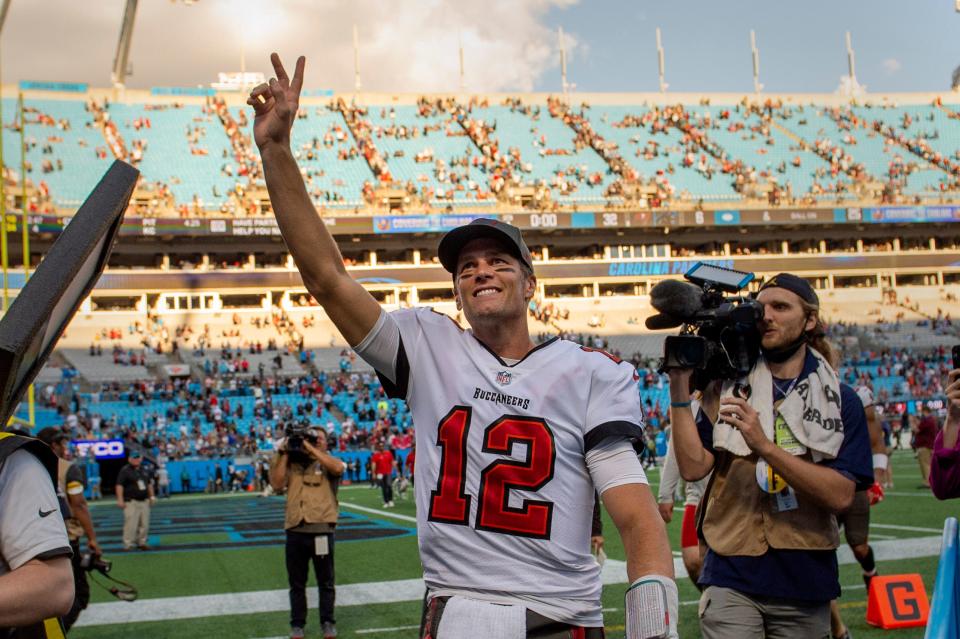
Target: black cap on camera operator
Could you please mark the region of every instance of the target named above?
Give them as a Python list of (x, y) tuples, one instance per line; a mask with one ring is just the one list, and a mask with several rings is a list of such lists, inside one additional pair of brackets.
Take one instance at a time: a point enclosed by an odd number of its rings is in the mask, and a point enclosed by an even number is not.
[(73, 461), (69, 446), (70, 437), (67, 432), (56, 427), (46, 427), (37, 432), (37, 437), (51, 448), (58, 458), (58, 496), (66, 505), (64, 516), (70, 546), (73, 552), (72, 562), (75, 590), (74, 602), (69, 612), (62, 619), (65, 629), (69, 630), (89, 603), (90, 589), (85, 570), (81, 564), (83, 560), (80, 544), (80, 538), (86, 536), (88, 551), (95, 556), (101, 555), (90, 513), (84, 494), (87, 480), (85, 472), (79, 461)]
[(762, 355), (744, 379), (707, 384), (697, 416), (691, 412), (691, 369), (669, 369), (674, 447), (681, 476), (690, 482), (714, 473), (702, 501), (698, 530), (708, 548), (699, 584), (705, 587), (701, 604), (701, 629), (705, 639), (733, 639), (743, 634), (746, 626), (775, 627), (798, 636), (827, 636), (830, 631), (830, 601), (839, 595), (836, 551), (840, 540), (836, 515), (849, 509), (856, 487), (867, 488), (873, 481), (871, 450), (863, 408), (854, 390), (840, 383), (823, 330), (818, 297), (808, 281), (791, 274), (780, 274), (764, 283), (757, 297), (764, 311), (758, 324)]
[(334, 610), (335, 593), (334, 574), (334, 532), (338, 516), (337, 484), (347, 465), (328, 453), (326, 433), (321, 429), (301, 424), (289, 424), (286, 429), (286, 436), (279, 445), (270, 467), (270, 484), (277, 493), (287, 491), (285, 520), (286, 540), (286, 563), (290, 592), (291, 618), (291, 637), (303, 637), (307, 618), (306, 586), (310, 561), (312, 560), (319, 588), (320, 621), (324, 637), (336, 637)]

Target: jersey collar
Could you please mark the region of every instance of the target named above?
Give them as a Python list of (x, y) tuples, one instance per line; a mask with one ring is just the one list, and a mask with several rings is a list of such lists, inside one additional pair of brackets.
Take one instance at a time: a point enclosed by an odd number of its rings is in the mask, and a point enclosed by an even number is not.
[(522, 363), (534, 353), (541, 350), (559, 340), (559, 336), (555, 336), (548, 340), (536, 346), (532, 349), (528, 351), (524, 357), (514, 364), (508, 364), (494, 351), (471, 331), (470, 334), (476, 342), (480, 345), (491, 355), (495, 358), (500, 365), (508, 368), (512, 368)]

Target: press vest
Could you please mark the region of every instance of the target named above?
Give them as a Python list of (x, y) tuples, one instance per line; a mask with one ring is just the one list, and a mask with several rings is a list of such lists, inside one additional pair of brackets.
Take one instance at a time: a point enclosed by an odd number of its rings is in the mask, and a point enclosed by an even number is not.
[[(754, 454), (744, 457), (717, 449), (713, 474), (701, 503), (700, 530), (708, 546), (716, 553), (726, 556), (761, 556), (771, 548), (783, 550), (831, 550), (839, 547), (839, 531), (835, 514), (815, 503), (810, 497), (797, 493), (797, 509), (776, 512), (776, 496), (761, 491), (756, 479), (756, 468), (758, 457)], [(811, 461), (809, 453), (801, 458)]]
[(320, 462), (316, 462), (306, 467), (297, 464), (289, 464), (287, 472), (287, 490), (285, 524), (285, 529), (291, 529), (303, 523), (324, 523), (335, 524), (338, 517), (338, 502), (335, 490), (335, 483)]

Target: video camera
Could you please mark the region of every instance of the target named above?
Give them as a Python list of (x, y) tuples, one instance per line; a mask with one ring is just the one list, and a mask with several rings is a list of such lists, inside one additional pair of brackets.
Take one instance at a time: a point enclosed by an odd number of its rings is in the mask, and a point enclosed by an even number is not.
[(291, 462), (307, 465), (314, 461), (304, 446), (305, 440), (316, 446), (321, 435), (321, 430), (313, 426), (306, 420), (301, 421), (290, 421), (285, 424), (284, 431), (286, 439), (286, 451), (290, 457)]
[(660, 313), (645, 320), (647, 328), (654, 330), (682, 327), (679, 335), (666, 337), (660, 372), (674, 368), (694, 368), (693, 384), (695, 389), (703, 389), (711, 381), (725, 379), (739, 379), (748, 374), (758, 359), (761, 336), (757, 326), (763, 315), (763, 307), (755, 300), (742, 294), (726, 298), (725, 294), (737, 294), (754, 279), (754, 274), (698, 262), (684, 276), (690, 283), (674, 280), (663, 281), (651, 289), (651, 304)]
[[(92, 581), (118, 599), (130, 602), (135, 601), (138, 597), (138, 589), (131, 583), (117, 579), (108, 574), (112, 568), (112, 561), (103, 559), (102, 555), (90, 552), (81, 553), (79, 565), (85, 571), (91, 573), (90, 577)], [(110, 586), (94, 578), (94, 572), (98, 573), (116, 585)]]
[(101, 555), (89, 552), (81, 553), (79, 565), (85, 571), (93, 571), (95, 570), (105, 575), (110, 572), (112, 565), (111, 561), (103, 559)]

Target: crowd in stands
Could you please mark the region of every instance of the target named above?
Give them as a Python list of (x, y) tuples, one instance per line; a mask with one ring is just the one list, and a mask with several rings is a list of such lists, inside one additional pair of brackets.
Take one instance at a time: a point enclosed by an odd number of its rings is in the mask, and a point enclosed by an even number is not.
[[(411, 116), (400, 117), (394, 106), (363, 106), (338, 99), (315, 111), (341, 118), (315, 125), (308, 107), (300, 108), (298, 124), (312, 141), (294, 150), (300, 160), (316, 158), (321, 148), (337, 147), (336, 160), (364, 159), (371, 179), (323, 181), (325, 166), (304, 166), (304, 176), (317, 206), (354, 201), (376, 206), (378, 188), (402, 189), (416, 206), (429, 208), (437, 204), (510, 198), (511, 188), (533, 188), (532, 206), (556, 206), (556, 197), (580, 196), (598, 189), (615, 203), (635, 185), (651, 188), (648, 205), (659, 208), (679, 199), (694, 200), (727, 191), (703, 192), (676, 178), (682, 172), (698, 173), (704, 181), (723, 180), (743, 198), (768, 198), (772, 204), (815, 204), (820, 196), (878, 196), (888, 202), (910, 201), (923, 190), (947, 193), (960, 190), (960, 149), (949, 145), (960, 126), (960, 112), (938, 101), (902, 112), (893, 104), (832, 106), (790, 103), (771, 98), (711, 108), (706, 98), (698, 105), (637, 106), (611, 126), (635, 130), (633, 157), (599, 133), (588, 103), (574, 109), (565, 100), (551, 96), (540, 104), (509, 96), (493, 107), (485, 97), (419, 97)], [(235, 181), (229, 190), (212, 178), (208, 191), (174, 203), (179, 216), (263, 214), (262, 167), (251, 138), (247, 109), (229, 108), (224, 98), (213, 96), (200, 106), (196, 123), (186, 127), (184, 153), (200, 156), (211, 154), (206, 140), (211, 127), (221, 127), (230, 145), (223, 152), (220, 174)], [(70, 136), (80, 123), (102, 134), (103, 144), (92, 145), (97, 158), (117, 157), (138, 165), (156, 149), (148, 140), (162, 125), (151, 120), (151, 110), (186, 108), (177, 102), (123, 106), (140, 110), (118, 121), (109, 99), (86, 99), (87, 123), (49, 115), (28, 102), (25, 108), (28, 153), (41, 147), (40, 177), (65, 170), (58, 150), (65, 139), (84, 146), (89, 140)], [(399, 149), (385, 154), (381, 143), (385, 140), (425, 140), (414, 159), (425, 167), (423, 176), (398, 180), (391, 161), (407, 153)], [(155, 202), (138, 204), (140, 214), (169, 215), (169, 185), (180, 177), (147, 174), (140, 186), (157, 191)], [(36, 179), (31, 204), (38, 212), (51, 211), (49, 184)], [(430, 139), (462, 137), (466, 143), (455, 152), (439, 152)], [(497, 114), (523, 115), (522, 126), (498, 127)], [(552, 119), (570, 135), (547, 135), (542, 124)], [(667, 165), (647, 174), (642, 166), (652, 159), (667, 158)], [(919, 170), (934, 170), (934, 174), (913, 185), (907, 179)], [(581, 160), (583, 152), (601, 161), (602, 170)], [(34, 178), (33, 162), (27, 162), (27, 178)], [(863, 190), (879, 182), (883, 193)], [(380, 119), (369, 117), (372, 109), (380, 111)], [(15, 129), (21, 125), (15, 121), (4, 126)]]
[[(201, 356), (191, 377), (153, 378), (131, 383), (110, 382), (81, 393), (70, 375), (62, 383), (41, 385), (37, 396), (40, 408), (56, 414), (55, 420), (66, 425), (77, 439), (122, 438), (129, 445), (165, 459), (261, 457), (270, 453), (290, 422), (306, 422), (325, 432), (333, 448), (341, 452), (367, 451), (382, 440), (397, 451), (412, 447), (414, 423), (403, 401), (389, 400), (374, 373), (355, 370), (356, 354), (346, 349), (341, 354), (340, 371), (319, 371), (309, 353), (300, 351), (300, 375), (279, 376), (279, 366), (251, 365), (250, 356), (268, 350), (282, 356), (273, 340), (264, 347), (248, 339), (246, 348), (226, 347), (214, 356)], [(951, 367), (948, 348), (943, 346), (925, 352), (909, 348), (848, 349), (841, 364), (843, 382), (871, 387), (889, 422), (896, 421), (909, 402), (942, 398), (945, 376)], [(560, 336), (588, 348), (606, 351), (634, 365), (648, 430), (643, 447), (646, 463), (655, 463), (663, 433), (669, 421), (666, 377), (658, 371), (659, 360), (642, 353), (620, 353), (600, 334), (561, 332)], [(117, 365), (144, 363), (144, 352), (116, 347), (108, 350)], [(840, 342), (864, 328), (838, 322), (830, 324), (829, 337)], [(104, 329), (104, 341), (92, 344), (90, 354), (103, 356), (103, 345), (121, 336), (121, 329)], [(287, 321), (281, 313), (253, 320), (264, 326), (282, 327)], [(147, 336), (158, 328), (137, 323), (127, 328), (128, 333)], [(953, 328), (947, 315), (939, 311), (931, 322)], [(540, 333), (539, 342), (555, 336), (555, 329)]]

